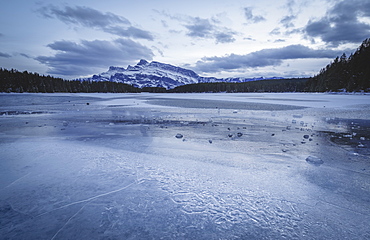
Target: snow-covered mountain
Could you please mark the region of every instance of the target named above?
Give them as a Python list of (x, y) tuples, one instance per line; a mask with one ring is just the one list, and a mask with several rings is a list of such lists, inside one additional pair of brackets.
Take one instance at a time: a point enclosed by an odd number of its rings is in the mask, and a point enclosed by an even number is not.
[(139, 88), (148, 87), (163, 87), (167, 89), (171, 89), (181, 85), (208, 82), (243, 82), (259, 80), (263, 80), (265, 78), (225, 78), (203, 77), (200, 76), (196, 73), (194, 71), (171, 65), (154, 61), (150, 62), (142, 59), (134, 66), (129, 66), (126, 68), (111, 66), (108, 71), (88, 78), (80, 79), (84, 81), (103, 81), (120, 82), (132, 85)]

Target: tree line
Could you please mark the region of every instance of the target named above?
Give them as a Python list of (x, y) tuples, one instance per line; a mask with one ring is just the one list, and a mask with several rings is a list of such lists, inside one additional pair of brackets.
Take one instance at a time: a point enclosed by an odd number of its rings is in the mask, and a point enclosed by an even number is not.
[(180, 93), (199, 92), (226, 92), (230, 93), (243, 92), (300, 92), (304, 91), (307, 82), (310, 78), (294, 78), (290, 79), (264, 80), (253, 81), (238, 83), (219, 82), (211, 83), (206, 83), (190, 84), (177, 87), (167, 91), (170, 92)]
[(128, 84), (104, 81), (104, 82), (87, 81), (83, 81), (73, 80), (74, 81), (65, 80), (61, 78), (57, 78), (50, 76), (39, 75), (38, 73), (30, 73), (26, 71), (22, 72), (18, 71), (14, 69), (9, 70), (0, 68), (0, 92), (16, 92), (20, 93), (24, 92), (47, 93), (61, 92), (72, 93), (82, 92), (86, 93), (99, 92), (105, 93), (110, 92), (115, 93), (140, 92), (141, 90)]
[(334, 61), (329, 64), (324, 68), (315, 76), (308, 81), (306, 85), (305, 91), (316, 92), (340, 91), (357, 92), (361, 91), (370, 92), (370, 38), (364, 40), (362, 44), (358, 47), (356, 51), (348, 57), (344, 54), (340, 57), (335, 58)]

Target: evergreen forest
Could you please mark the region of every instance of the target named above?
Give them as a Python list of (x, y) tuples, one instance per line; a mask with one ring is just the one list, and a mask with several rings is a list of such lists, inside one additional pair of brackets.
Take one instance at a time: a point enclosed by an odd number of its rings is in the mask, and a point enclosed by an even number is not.
[(83, 81), (73, 80), (75, 81), (65, 80), (60, 78), (56, 78), (51, 76), (42, 76), (37, 73), (30, 73), (26, 71), (22, 72), (13, 69), (9, 70), (0, 68), (0, 92), (15, 92), (20, 93), (24, 92), (47, 93), (61, 92), (74, 93), (81, 92), (85, 93), (100, 92), (105, 93), (109, 92), (114, 93), (139, 92), (142, 91), (139, 89), (127, 84), (105, 81), (106, 82)]
[(370, 92), (370, 37), (364, 41), (356, 51), (348, 57), (344, 54), (340, 57), (335, 58), (335, 60), (324, 68), (315, 76), (308, 81), (306, 85), (305, 91), (314, 92), (325, 92), (332, 91), (336, 92), (338, 91), (357, 92), (361, 91)]
[(301, 92), (305, 90), (306, 82), (310, 79), (306, 78), (295, 78), (293, 79), (285, 79), (263, 80), (253, 81), (238, 83), (217, 82), (215, 83), (206, 83), (192, 84), (180, 86), (168, 91), (171, 92), (183, 93), (200, 92), (226, 92), (230, 93), (243, 92)]

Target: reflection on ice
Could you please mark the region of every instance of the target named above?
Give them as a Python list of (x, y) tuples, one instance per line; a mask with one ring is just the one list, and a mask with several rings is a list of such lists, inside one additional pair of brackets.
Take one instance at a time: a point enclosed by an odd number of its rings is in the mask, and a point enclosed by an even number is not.
[[(0, 115), (0, 192), (0, 236), (6, 239), (336, 239), (340, 238), (365, 239), (370, 237), (368, 226), (370, 220), (369, 151), (369, 97), (365, 95), (343, 96), (318, 94), (153, 94), (1, 94), (0, 112), (8, 113)], [(337, 101), (343, 104), (338, 109)]]
[(356, 153), (365, 155), (370, 156), (370, 120), (366, 119), (349, 119), (333, 118), (329, 118), (325, 121), (331, 125), (332, 125), (331, 130), (326, 132), (330, 135), (330, 140), (335, 143), (345, 147), (352, 147)]

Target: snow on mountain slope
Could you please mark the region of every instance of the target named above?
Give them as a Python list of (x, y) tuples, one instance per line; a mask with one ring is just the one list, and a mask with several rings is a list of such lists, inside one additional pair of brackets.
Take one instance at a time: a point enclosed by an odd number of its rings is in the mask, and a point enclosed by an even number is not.
[(94, 75), (90, 78), (80, 79), (84, 81), (105, 81), (120, 82), (132, 85), (139, 88), (148, 87), (162, 87), (168, 89), (187, 84), (192, 84), (206, 82), (242, 82), (258, 80), (262, 80), (264, 78), (255, 78), (251, 79), (243, 78), (226, 78), (202, 77), (197, 74), (194, 71), (171, 65), (154, 61), (150, 62), (142, 59), (134, 66), (129, 66), (126, 68), (111, 66), (107, 72), (104, 72), (98, 75)]

